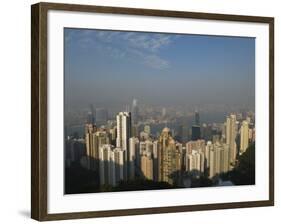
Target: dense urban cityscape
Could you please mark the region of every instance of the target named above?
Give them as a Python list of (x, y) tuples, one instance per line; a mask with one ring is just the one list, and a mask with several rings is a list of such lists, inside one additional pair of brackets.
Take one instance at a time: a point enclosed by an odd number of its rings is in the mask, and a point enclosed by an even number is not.
[[(134, 99), (131, 106), (125, 106), (126, 110), (117, 113), (115, 117), (109, 117), (107, 109), (103, 108), (91, 108), (86, 115), (84, 125), (84, 133), (74, 132), (70, 134), (66, 132), (65, 148), (66, 182), (71, 178), (78, 183), (66, 184), (66, 193), (111, 191), (177, 188), (213, 186), (224, 186), (238, 184), (232, 182), (229, 174), (240, 164), (238, 158), (244, 155), (251, 145), (254, 151), (255, 136), (255, 117), (253, 112), (247, 111), (231, 113), (224, 117), (225, 121), (221, 123), (211, 123), (207, 124), (200, 121), (200, 111), (194, 111), (191, 115), (190, 127), (186, 127), (183, 122), (176, 122), (176, 125), (172, 125), (176, 118), (168, 114), (166, 107), (159, 111), (151, 111), (154, 116), (146, 116), (139, 108), (138, 101)], [(240, 177), (240, 184), (254, 184), (254, 171), (245, 181), (245, 177)], [(89, 174), (83, 180), (80, 179), (87, 173)], [(76, 174), (78, 179), (74, 179)]]
[(255, 185), (255, 38), (249, 37), (201, 35), (190, 34), (90, 29), (64, 28), (64, 164), (65, 168), (64, 183), (66, 194), (168, 189), (244, 185)]

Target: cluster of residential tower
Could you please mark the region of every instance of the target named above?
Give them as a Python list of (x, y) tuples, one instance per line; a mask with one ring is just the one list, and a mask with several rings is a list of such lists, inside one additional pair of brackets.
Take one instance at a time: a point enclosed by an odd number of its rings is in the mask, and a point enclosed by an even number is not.
[(243, 120), (238, 121), (235, 114), (230, 114), (222, 126), (221, 135), (214, 135), (211, 141), (202, 139), (200, 135), (199, 113), (195, 114), (196, 125), (192, 126), (193, 136), (192, 140), (183, 143), (174, 138), (169, 128), (165, 127), (162, 131), (159, 136), (151, 136), (149, 124), (145, 126), (143, 132), (138, 132), (134, 129), (137, 124), (135, 116), (136, 111), (130, 112), (119, 112), (116, 116), (116, 121), (112, 123), (110, 128), (102, 126), (98, 127), (92, 123), (85, 124), (85, 137), (84, 142), (86, 146), (86, 151), (87, 159), (84, 163), (85, 167), (98, 173), (100, 186), (105, 185), (117, 186), (120, 181), (127, 181), (142, 178), (153, 181), (170, 183), (170, 185), (188, 187), (184, 180), (203, 176), (215, 181), (220, 174), (229, 172), (235, 165), (239, 154), (243, 154), (247, 149), (250, 143), (255, 141), (255, 131), (252, 119), (249, 117)]

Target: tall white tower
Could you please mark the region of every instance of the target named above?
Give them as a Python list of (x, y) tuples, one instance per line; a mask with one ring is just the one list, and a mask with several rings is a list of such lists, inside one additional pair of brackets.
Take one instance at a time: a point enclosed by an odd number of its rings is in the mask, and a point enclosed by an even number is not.
[(232, 164), (234, 164), (236, 160), (237, 151), (236, 140), (236, 115), (232, 114), (228, 117), (227, 116), (226, 125), (226, 144), (230, 145), (229, 146), (229, 162)]
[(125, 150), (128, 150), (129, 143), (129, 139), (131, 136), (131, 116), (130, 112), (119, 112), (116, 117), (117, 123), (117, 134), (116, 143), (118, 148), (121, 148)]
[(116, 147), (121, 149), (124, 150), (125, 156), (124, 160), (125, 174), (124, 173), (125, 179), (126, 179), (129, 172), (127, 163), (129, 160), (129, 140), (131, 136), (131, 113), (129, 112), (119, 112), (116, 117), (117, 123), (117, 130)]
[(240, 129), (240, 153), (244, 153), (248, 147), (249, 141), (249, 128), (248, 123), (247, 121), (243, 121)]

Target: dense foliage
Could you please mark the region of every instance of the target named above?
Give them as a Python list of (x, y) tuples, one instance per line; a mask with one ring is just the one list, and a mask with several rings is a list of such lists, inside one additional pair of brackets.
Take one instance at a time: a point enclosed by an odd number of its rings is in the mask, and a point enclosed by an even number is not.
[(255, 144), (251, 144), (248, 148), (243, 154), (238, 157), (238, 161), (236, 166), (233, 170), (229, 172), (229, 177), (232, 182), (236, 185), (251, 185), (255, 184)]

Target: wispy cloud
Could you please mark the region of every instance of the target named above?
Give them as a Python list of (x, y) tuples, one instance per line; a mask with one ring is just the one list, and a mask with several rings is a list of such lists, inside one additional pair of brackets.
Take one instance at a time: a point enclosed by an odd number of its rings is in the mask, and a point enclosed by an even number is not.
[(148, 56), (144, 57), (144, 64), (145, 64), (153, 68), (160, 69), (165, 69), (169, 67), (170, 65), (168, 61), (163, 59), (156, 55), (146, 55)]
[(127, 49), (128, 55), (130, 58), (131, 59), (135, 61), (139, 61), (139, 63), (143, 63), (142, 64), (151, 68), (158, 69), (166, 69), (170, 67), (170, 62), (162, 58), (156, 54), (150, 54), (146, 52), (141, 51), (136, 49)]
[(130, 46), (135, 48), (142, 49), (152, 52), (155, 52), (171, 43), (171, 36), (163, 34), (149, 34), (133, 33), (131, 32), (124, 35), (123, 34), (123, 39), (128, 42)]
[(170, 64), (169, 61), (161, 56), (161, 50), (170, 45), (175, 39), (170, 35), (164, 34), (156, 34), (136, 32), (103, 31), (91, 30), (76, 30), (73, 32), (68, 32), (69, 35), (65, 37), (66, 41), (71, 40), (75, 40), (78, 45), (82, 48), (87, 49), (95, 48), (107, 53), (109, 56), (120, 59), (125, 58), (144, 65), (151, 68), (158, 69), (164, 69), (169, 68)]

